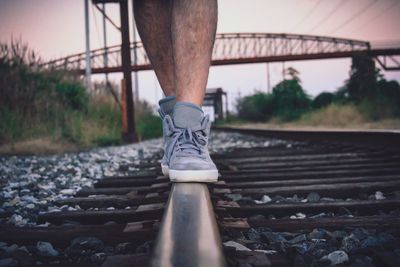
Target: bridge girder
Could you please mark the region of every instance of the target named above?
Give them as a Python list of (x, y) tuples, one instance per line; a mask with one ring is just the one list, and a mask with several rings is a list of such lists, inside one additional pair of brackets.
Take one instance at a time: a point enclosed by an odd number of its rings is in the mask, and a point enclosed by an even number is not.
[[(308, 35), (263, 33), (228, 33), (226, 34), (217, 34), (212, 57), (212, 65), (222, 65), (252, 63), (318, 59), (349, 57), (359, 52), (372, 52), (369, 42), (347, 39), (319, 36)], [(121, 45), (116, 45), (105, 48), (93, 50), (91, 52), (92, 73), (104, 73), (121, 72)], [(80, 53), (45, 63), (44, 66), (49, 67), (76, 70), (83, 73), (85, 65), (85, 53)], [(131, 56), (133, 56), (135, 50), (137, 56), (136, 65), (132, 65), (132, 71), (137, 71), (148, 70), (152, 68), (148, 58), (141, 42), (131, 43)], [(104, 67), (104, 55), (107, 54), (108, 60), (108, 66)], [(395, 54), (400, 55), (400, 48), (395, 50)]]

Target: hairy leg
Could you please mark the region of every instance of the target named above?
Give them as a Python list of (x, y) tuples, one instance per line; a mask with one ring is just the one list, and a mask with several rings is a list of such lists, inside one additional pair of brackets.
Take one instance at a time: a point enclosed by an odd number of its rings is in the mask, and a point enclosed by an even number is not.
[(166, 96), (170, 96), (175, 94), (174, 71), (174, 65), (172, 53), (171, 26), (171, 0), (134, 0), (134, 9), (136, 24), (146, 52), (152, 64), (163, 91)]
[(215, 38), (217, 23), (217, 0), (172, 0), (172, 9), (171, 28), (173, 55), (174, 63), (175, 91), (178, 101), (190, 102), (201, 106), (202, 104), (207, 83), (213, 45)]

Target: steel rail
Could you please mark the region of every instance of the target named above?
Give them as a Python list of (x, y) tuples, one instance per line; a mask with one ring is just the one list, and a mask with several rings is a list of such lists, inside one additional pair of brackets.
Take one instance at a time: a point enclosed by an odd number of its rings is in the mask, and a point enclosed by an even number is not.
[(328, 142), (338, 142), (355, 144), (364, 145), (372, 147), (381, 147), (391, 150), (398, 150), (400, 146), (400, 131), (396, 130), (348, 130), (344, 129), (336, 130), (325, 130), (281, 129), (259, 129), (243, 127), (227, 126), (213, 126), (214, 130), (242, 133), (272, 138), (303, 141)]
[(151, 265), (153, 267), (170, 267), (174, 266), (185, 267), (208, 266), (213, 267), (226, 266), (222, 250), (220, 237), (208, 189), (205, 184), (195, 183), (175, 183), (172, 188), (158, 235)]

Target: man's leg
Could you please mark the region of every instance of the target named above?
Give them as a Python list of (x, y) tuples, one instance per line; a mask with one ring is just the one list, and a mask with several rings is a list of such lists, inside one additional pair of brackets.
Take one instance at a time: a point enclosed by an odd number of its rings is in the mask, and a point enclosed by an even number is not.
[(207, 146), (210, 127), (209, 117), (205, 117), (201, 108), (207, 83), (213, 45), (215, 37), (217, 21), (217, 0), (172, 0), (172, 15), (171, 22), (172, 43), (174, 64), (175, 90), (177, 101), (173, 111), (172, 118), (166, 117), (164, 124), (167, 140), (171, 140), (171, 145), (166, 150), (169, 156), (169, 178), (175, 182), (216, 182), (218, 178), (218, 170), (209, 155)]
[(202, 105), (207, 82), (211, 58), (212, 50), (215, 38), (217, 23), (217, 0), (172, 0), (172, 16), (171, 23), (173, 58), (174, 60), (175, 90), (177, 101), (188, 102), (201, 106)]
[(134, 5), (135, 21), (146, 52), (151, 62), (162, 89), (166, 96), (170, 96), (174, 95), (174, 65), (172, 51), (171, 26), (171, 0), (135, 0)]

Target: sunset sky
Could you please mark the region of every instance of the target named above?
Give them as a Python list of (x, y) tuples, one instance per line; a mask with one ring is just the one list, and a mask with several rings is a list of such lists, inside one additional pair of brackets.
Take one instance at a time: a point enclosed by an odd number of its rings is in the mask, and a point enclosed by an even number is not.
[[(400, 45), (400, 0), (246, 0), (219, 0), (219, 14), (218, 33), (235, 32), (259, 32), (308, 34), (339, 37), (370, 41), (373, 45), (382, 42), (390, 42)], [(14, 38), (20, 38), (41, 55), (45, 59), (55, 58), (85, 51), (84, 31), (84, 0), (78, 0), (0, 0), (0, 42), (7, 42)], [(236, 96), (249, 94), (256, 90), (267, 90), (266, 64), (249, 64), (247, 65), (211, 67), (208, 87), (221, 87), (229, 93), (231, 106)], [(322, 91), (334, 91), (347, 79), (350, 66), (350, 59), (337, 59), (333, 60), (323, 60), (288, 62), (284, 66), (292, 66), (299, 70), (303, 86), (310, 95), (315, 95)], [(154, 104), (161, 94), (156, 78), (152, 71), (139, 72), (140, 96)], [(91, 49), (102, 47), (102, 27), (101, 14), (92, 6), (90, 12)], [(270, 63), (271, 82), (273, 86), (282, 79), (281, 71), (282, 67), (281, 63)], [(120, 44), (120, 33), (109, 24), (107, 28), (109, 45)], [(107, 13), (119, 25), (119, 10), (117, 4), (107, 4)], [(400, 81), (400, 72), (384, 72), (386, 78)], [(119, 83), (120, 75), (112, 75), (111, 78)], [(94, 79), (102, 79), (104, 75), (97, 75)]]

